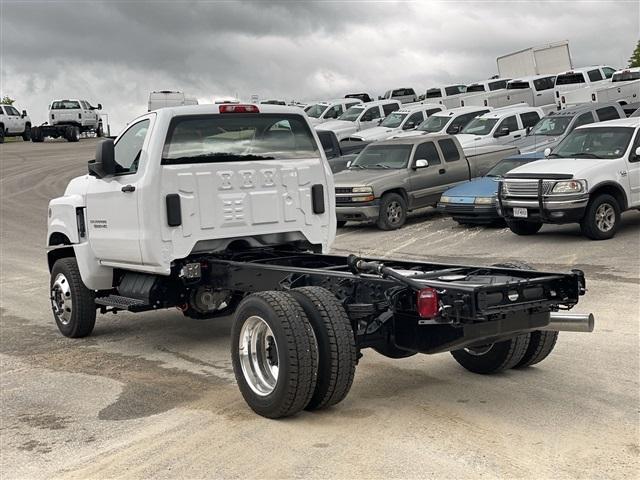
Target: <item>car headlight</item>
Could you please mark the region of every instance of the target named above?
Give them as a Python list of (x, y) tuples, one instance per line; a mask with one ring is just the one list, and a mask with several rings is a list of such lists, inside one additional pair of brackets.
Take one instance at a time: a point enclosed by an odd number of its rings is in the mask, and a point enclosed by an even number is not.
[(551, 192), (555, 194), (578, 193), (586, 191), (586, 181), (582, 180), (570, 180), (566, 181), (562, 181), (556, 182)]
[(440, 201), (442, 203), (450, 203), (450, 197), (445, 196), (441, 196)]
[(353, 187), (352, 189), (352, 193), (373, 193), (372, 187), (370, 186), (360, 186), (358, 187)]
[(494, 198), (492, 197), (476, 197), (474, 203), (476, 204), (480, 204), (484, 205), (493, 204), (494, 202)]

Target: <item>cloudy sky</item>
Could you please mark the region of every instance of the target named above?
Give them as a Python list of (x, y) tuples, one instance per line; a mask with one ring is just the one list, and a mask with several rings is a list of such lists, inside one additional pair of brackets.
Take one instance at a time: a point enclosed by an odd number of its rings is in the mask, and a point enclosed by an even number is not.
[(574, 66), (594, 64), (625, 66), (640, 35), (640, 1), (495, 2), (347, 2), (333, 1), (315, 2), (217, 1), (195, 2), (165, 1), (50, 1), (0, 0), (0, 94), (15, 98), (18, 109), (27, 109), (36, 125), (46, 120), (47, 104), (54, 98), (85, 98), (94, 104), (101, 103), (109, 114), (113, 133), (117, 133), (129, 120), (145, 112), (150, 90), (179, 89), (210, 103), (217, 98), (229, 96), (307, 100), (342, 96), (348, 91), (365, 91), (377, 96), (390, 87), (411, 86), (422, 92), (428, 87), (452, 81), (468, 83), (496, 74), (496, 57), (526, 47), (569, 39)]

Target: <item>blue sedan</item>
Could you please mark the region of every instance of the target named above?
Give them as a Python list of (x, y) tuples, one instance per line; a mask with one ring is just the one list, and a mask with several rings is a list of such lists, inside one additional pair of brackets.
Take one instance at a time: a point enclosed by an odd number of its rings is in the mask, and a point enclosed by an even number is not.
[(507, 172), (521, 165), (541, 159), (545, 156), (540, 152), (511, 156), (502, 160), (489, 171), (486, 176), (473, 179), (466, 183), (458, 185), (444, 192), (437, 206), (438, 210), (449, 215), (460, 224), (490, 224), (503, 222), (496, 209), (498, 183)]

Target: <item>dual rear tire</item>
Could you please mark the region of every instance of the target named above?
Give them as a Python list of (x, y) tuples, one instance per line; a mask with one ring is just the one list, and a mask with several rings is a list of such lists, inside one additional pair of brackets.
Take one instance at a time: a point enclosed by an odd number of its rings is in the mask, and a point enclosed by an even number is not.
[(240, 304), (236, 311), (231, 332), (233, 369), (240, 390), (247, 404), (259, 415), (269, 418), (279, 418), (293, 415), (304, 409), (313, 410), (325, 408), (338, 403), (346, 396), (352, 385), (357, 359), (354, 335), (349, 319), (342, 305), (332, 293), (320, 287), (304, 287), (286, 292), (267, 291), (249, 295)]

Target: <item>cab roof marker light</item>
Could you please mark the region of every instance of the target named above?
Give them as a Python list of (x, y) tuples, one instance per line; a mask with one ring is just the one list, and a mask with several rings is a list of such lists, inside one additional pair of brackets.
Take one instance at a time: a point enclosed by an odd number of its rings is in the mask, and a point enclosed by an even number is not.
[(219, 108), (219, 113), (261, 113), (256, 105), (248, 104), (221, 104)]

